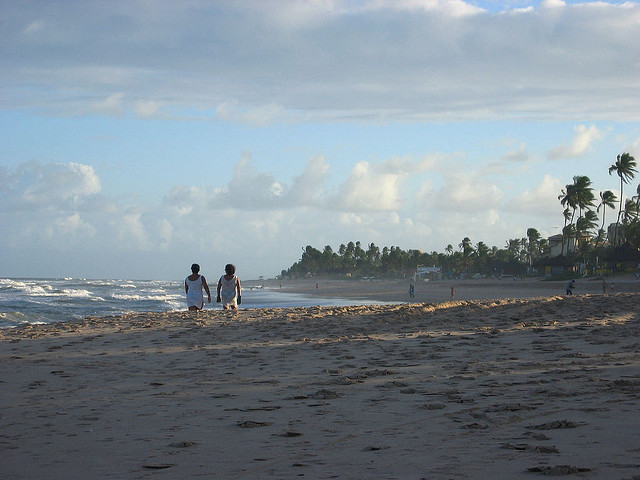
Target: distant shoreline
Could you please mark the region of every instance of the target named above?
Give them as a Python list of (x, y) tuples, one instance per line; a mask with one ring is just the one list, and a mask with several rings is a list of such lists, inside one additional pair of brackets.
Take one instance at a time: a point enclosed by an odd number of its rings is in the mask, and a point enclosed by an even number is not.
[[(517, 298), (530, 298), (561, 295), (565, 294), (566, 280), (524, 279), (514, 280), (508, 276), (501, 280), (493, 279), (442, 280), (425, 282), (413, 282), (409, 280), (356, 280), (325, 278), (315, 278), (279, 281), (274, 279), (262, 280), (248, 280), (242, 283), (247, 288), (263, 287), (288, 293), (301, 294), (314, 297), (357, 299), (382, 302), (403, 302), (414, 303), (447, 301), (452, 299), (451, 291), (453, 287), (455, 300), (471, 300)], [(640, 282), (632, 274), (605, 278), (606, 294), (624, 292), (640, 292)], [(603, 294), (601, 280), (596, 277), (582, 279), (577, 278), (574, 294)], [(409, 298), (409, 286), (414, 283), (414, 298)], [(612, 292), (610, 287), (613, 282), (614, 288)]]

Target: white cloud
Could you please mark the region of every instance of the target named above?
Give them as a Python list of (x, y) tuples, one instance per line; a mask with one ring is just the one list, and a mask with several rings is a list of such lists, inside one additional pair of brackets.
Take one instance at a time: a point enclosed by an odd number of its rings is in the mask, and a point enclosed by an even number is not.
[(477, 14), (485, 11), (485, 10), (460, 0), (375, 0), (370, 2), (366, 2), (362, 8), (364, 10), (380, 10), (384, 9), (388, 10), (438, 12), (456, 17)]
[(170, 246), (173, 236), (174, 228), (171, 222), (166, 219), (163, 219), (159, 222), (158, 227), (160, 244), (162, 248), (166, 248)]
[(273, 103), (251, 107), (243, 107), (235, 102), (230, 102), (226, 101), (217, 106), (216, 112), (216, 116), (223, 120), (239, 123), (247, 123), (254, 126), (265, 126), (286, 119), (285, 109), (280, 106)]
[(426, 156), (416, 162), (409, 157), (394, 157), (384, 162), (372, 163), (365, 161), (358, 162), (352, 170), (349, 176), (340, 186), (336, 195), (328, 199), (328, 204), (336, 210), (350, 212), (388, 212), (404, 208), (407, 203), (407, 194), (405, 187), (409, 178), (418, 178), (417, 175), (434, 169), (440, 160), (440, 156)]
[(566, 3), (562, 0), (543, 0), (541, 4), (541, 7), (546, 9), (550, 9), (561, 8), (566, 7)]
[[(378, 119), (409, 120), (435, 120), (503, 118), (567, 120), (591, 117), (637, 121), (637, 105), (628, 99), (638, 97), (640, 65), (635, 47), (640, 41), (640, 6), (635, 2), (567, 4), (560, 0), (545, 0), (539, 8), (519, 9), (517, 14), (492, 13), (462, 0), (268, 1), (181, 3), (159, 0), (154, 3), (114, 1), (107, 8), (100, 3), (79, 1), (37, 4), (15, 2), (3, 10), (5, 24), (21, 26), (3, 33), (3, 62), (0, 85), (9, 106), (20, 108), (46, 108), (67, 113), (96, 111), (117, 116), (128, 110), (147, 116), (159, 106), (174, 114), (192, 109), (217, 110), (218, 119), (262, 125), (284, 121)], [(32, 41), (25, 31), (41, 34), (45, 24), (48, 37), (45, 44)]]
[(457, 173), (446, 172), (444, 176), (444, 184), (438, 189), (434, 188), (432, 182), (426, 182), (416, 196), (420, 208), (449, 212), (465, 212), (469, 214), (475, 214), (497, 208), (500, 204), (504, 196), (498, 185), (492, 182), (479, 172), (458, 170), (454, 167)]
[(173, 214), (180, 216), (185, 216), (191, 214), (194, 210), (198, 211), (208, 206), (213, 197), (210, 187), (203, 187), (179, 185), (173, 187), (164, 201), (167, 206), (172, 210)]
[(180, 185), (173, 187), (164, 201), (178, 215), (200, 214), (204, 210), (216, 209), (265, 210), (270, 208), (287, 209), (321, 205), (323, 201), (321, 187), (330, 167), (322, 156), (311, 157), (302, 173), (292, 179), (291, 186), (280, 181), (272, 174), (259, 171), (255, 161), (249, 152), (245, 152), (233, 169), (233, 176), (227, 184), (214, 186), (192, 186)]
[(93, 108), (97, 111), (110, 114), (116, 115), (120, 115), (125, 112), (124, 97), (124, 93), (118, 92), (119, 93), (114, 93), (99, 101), (95, 102)]
[(515, 198), (505, 206), (505, 209), (515, 212), (544, 217), (556, 217), (561, 213), (562, 209), (557, 198), (563, 187), (562, 183), (556, 178), (546, 173), (541, 183), (531, 190), (527, 190)]
[(212, 203), (238, 209), (264, 209), (278, 206), (282, 204), (284, 189), (283, 185), (274, 178), (273, 174), (259, 172), (250, 153), (246, 151), (234, 168), (232, 178), (227, 187), (215, 196)]
[(127, 249), (147, 249), (152, 247), (155, 242), (150, 241), (146, 228), (142, 219), (142, 213), (137, 211), (127, 211), (122, 214), (114, 225), (120, 244), (125, 245)]
[(23, 31), (23, 33), (27, 35), (31, 35), (36, 34), (40, 32), (45, 28), (45, 23), (41, 20), (35, 20), (27, 26)]
[(56, 228), (52, 239), (57, 241), (57, 235), (61, 235), (67, 237), (70, 235), (82, 235), (86, 237), (94, 237), (96, 232), (93, 226), (82, 219), (79, 213), (77, 212), (71, 215), (60, 218), (54, 221)]
[(344, 211), (381, 211), (394, 210), (401, 207), (400, 189), (403, 179), (407, 176), (404, 172), (395, 173), (389, 170), (386, 165), (371, 164), (365, 160), (356, 164), (347, 180), (342, 186), (334, 202), (335, 208)]
[(570, 145), (562, 145), (551, 150), (548, 154), (550, 159), (562, 159), (579, 157), (589, 150), (594, 142), (603, 138), (604, 134), (594, 125), (587, 127), (584, 125), (579, 125), (574, 128), (576, 135)]
[(150, 100), (140, 100), (135, 103), (134, 109), (136, 114), (140, 117), (153, 117), (157, 115), (160, 111), (161, 103), (156, 101)]
[(514, 234), (513, 230), (509, 231), (498, 211), (493, 208), (480, 211), (468, 212), (456, 212), (452, 211), (438, 212), (420, 218), (419, 223), (428, 225), (429, 233), (425, 234), (425, 240), (423, 244), (418, 243), (421, 237), (416, 237), (416, 244), (423, 245), (430, 251), (434, 250), (442, 252), (447, 244), (452, 244), (456, 250), (463, 237), (469, 237), (474, 244), (481, 240), (489, 245), (502, 246), (505, 239)]
[(503, 159), (509, 162), (526, 162), (530, 159), (530, 155), (528, 151), (525, 143), (522, 143), (517, 150), (513, 150), (506, 153), (503, 157)]
[(321, 201), (320, 197), (321, 187), (329, 171), (330, 167), (326, 161), (324, 156), (315, 156), (308, 160), (305, 170), (301, 175), (294, 178), (290, 191), (288, 192), (289, 200), (292, 204), (300, 206), (308, 206), (316, 204)]
[(91, 166), (71, 162), (66, 164), (57, 163), (51, 164), (43, 164), (32, 162), (20, 166), (5, 181), (10, 194), (5, 200), (19, 208), (38, 209), (51, 209), (55, 208), (68, 209), (76, 207), (84, 201), (101, 191), (100, 180)]

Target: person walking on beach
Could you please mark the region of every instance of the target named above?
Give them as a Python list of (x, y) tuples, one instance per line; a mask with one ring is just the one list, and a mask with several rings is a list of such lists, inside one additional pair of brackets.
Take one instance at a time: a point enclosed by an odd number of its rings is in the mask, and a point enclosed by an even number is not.
[(573, 290), (575, 287), (575, 279), (573, 279), (567, 284), (566, 289), (566, 293), (567, 295), (571, 295), (573, 294)]
[(235, 274), (236, 268), (233, 264), (227, 264), (225, 267), (226, 274), (220, 277), (217, 288), (217, 302), (222, 304), (223, 309), (236, 309), (239, 304), (241, 304), (241, 283), (239, 279)]
[(188, 309), (190, 311), (198, 311), (203, 309), (204, 304), (203, 289), (206, 291), (208, 298), (208, 303), (211, 303), (211, 295), (209, 287), (204, 276), (199, 275), (200, 266), (195, 263), (191, 265), (192, 274), (185, 278), (185, 290)]
[(414, 298), (415, 296), (414, 291), (415, 293), (414, 285), (412, 284), (410, 284), (409, 289), (409, 296), (410, 298)]

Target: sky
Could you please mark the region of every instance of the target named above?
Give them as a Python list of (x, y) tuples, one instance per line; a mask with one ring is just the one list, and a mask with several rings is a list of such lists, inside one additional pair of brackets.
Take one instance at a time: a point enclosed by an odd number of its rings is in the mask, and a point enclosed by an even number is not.
[[(631, 1), (425, 0), (64, 0), (0, 0), (0, 277), (59, 277), (181, 280), (196, 261), (205, 276), (218, 277), (227, 263), (235, 263), (240, 279), (272, 278), (299, 260), (305, 246), (337, 249), (350, 241), (431, 252), (459, 245), (464, 237), (503, 249), (508, 239), (525, 237), (527, 228), (536, 228), (544, 237), (559, 233), (564, 220), (558, 196), (575, 175), (588, 175), (596, 191), (620, 191), (618, 176), (607, 173), (619, 154), (627, 152), (640, 160), (640, 3)], [(634, 195), (638, 177), (623, 192)]]

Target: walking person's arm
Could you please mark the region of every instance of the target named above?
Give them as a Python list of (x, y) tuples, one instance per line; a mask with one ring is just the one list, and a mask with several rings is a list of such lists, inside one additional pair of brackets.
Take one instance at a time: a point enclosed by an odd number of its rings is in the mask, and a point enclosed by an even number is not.
[(202, 281), (203, 287), (207, 294), (208, 298), (208, 303), (211, 303), (211, 295), (209, 287), (204, 276), (202, 276)]

